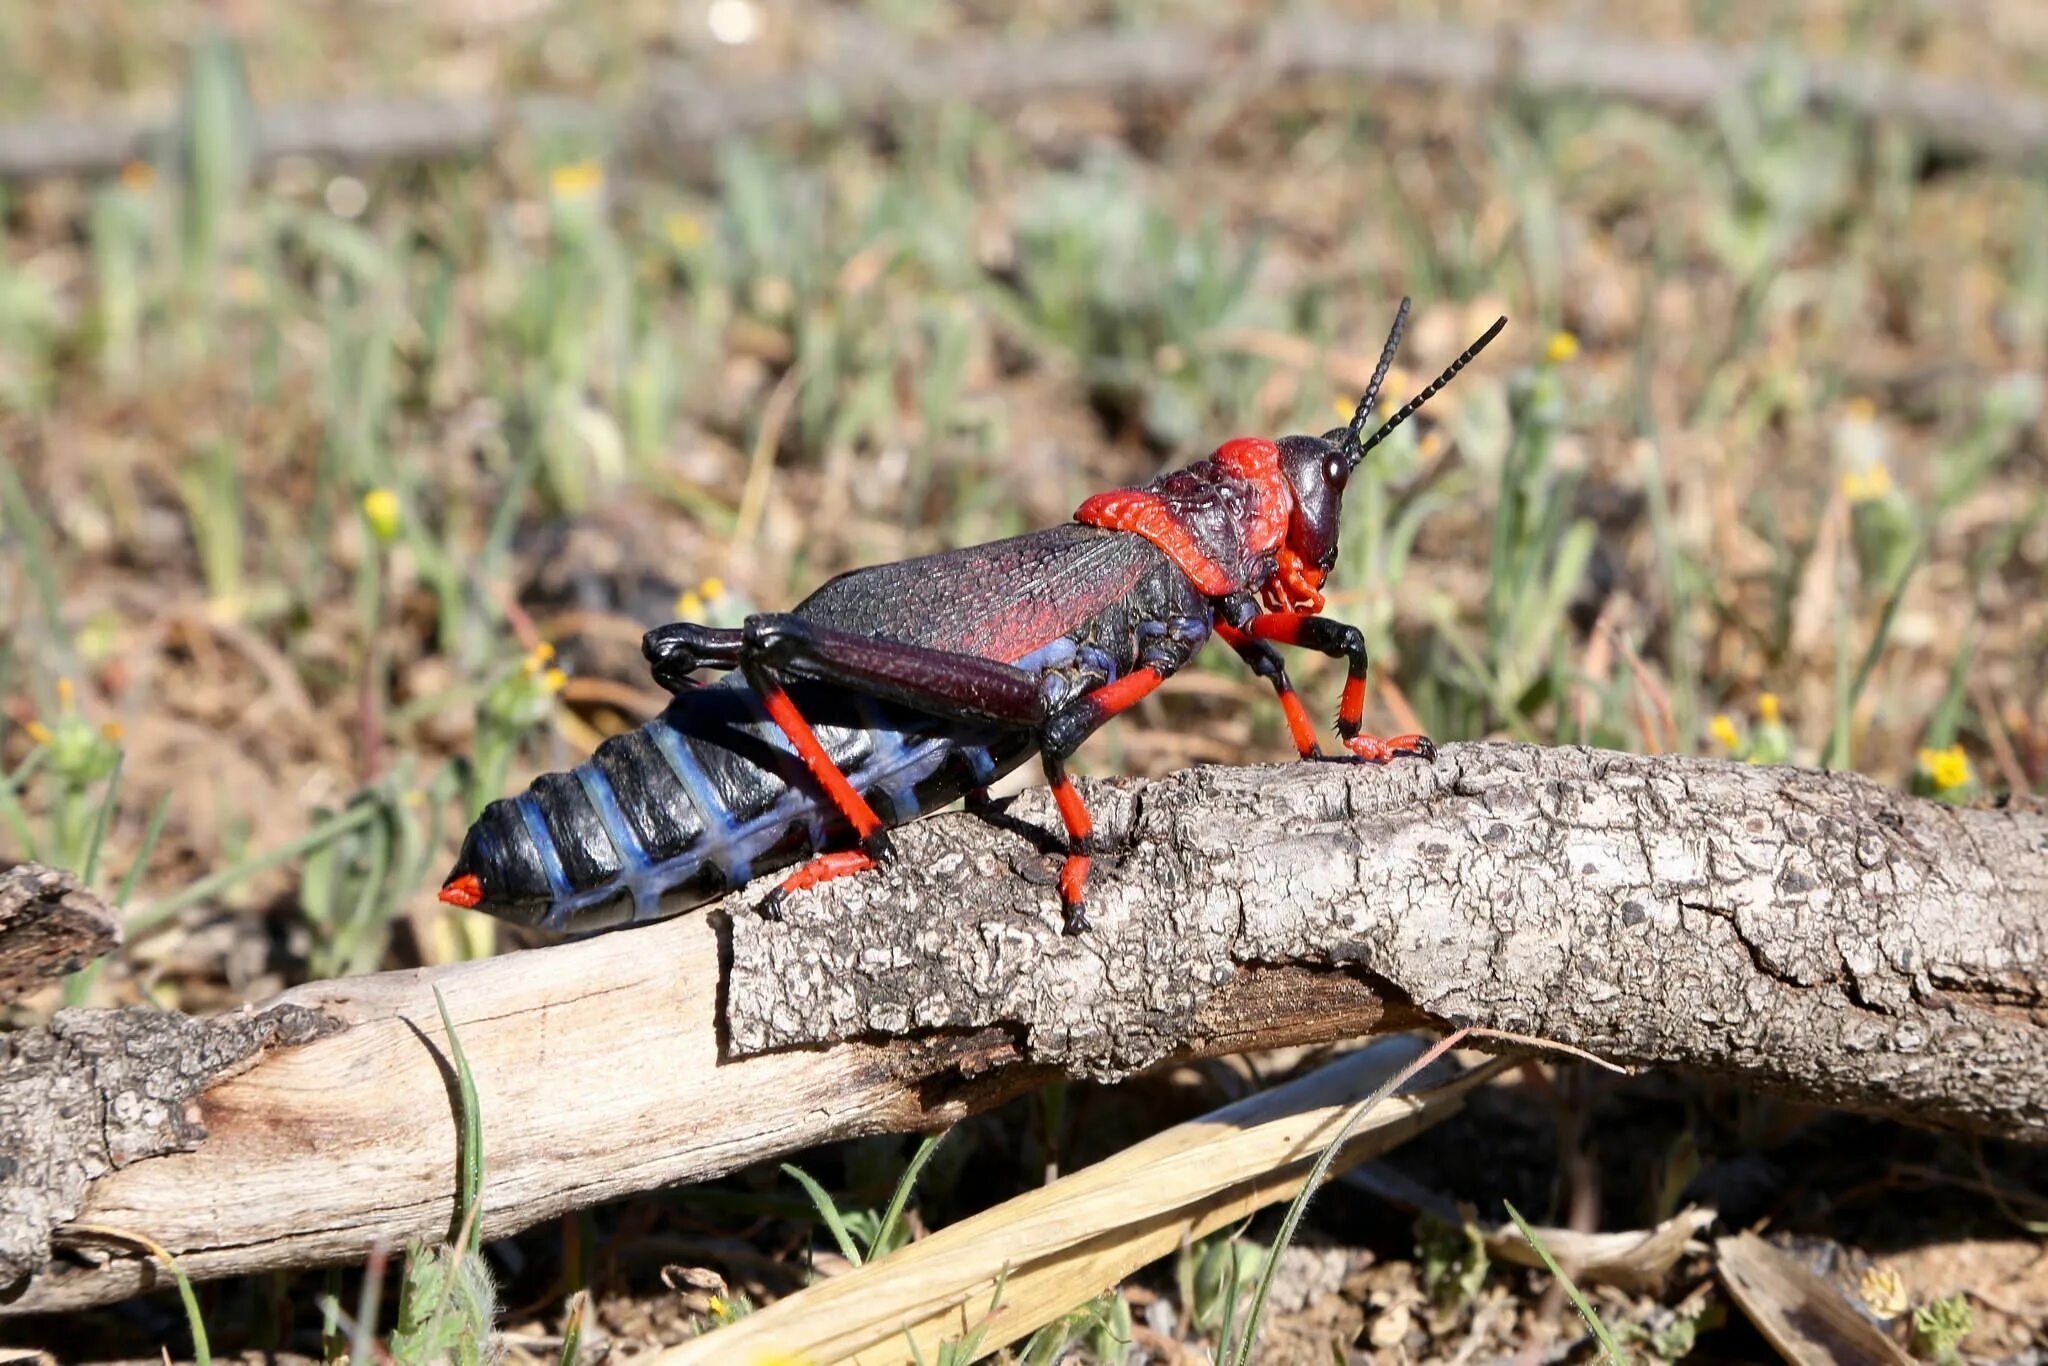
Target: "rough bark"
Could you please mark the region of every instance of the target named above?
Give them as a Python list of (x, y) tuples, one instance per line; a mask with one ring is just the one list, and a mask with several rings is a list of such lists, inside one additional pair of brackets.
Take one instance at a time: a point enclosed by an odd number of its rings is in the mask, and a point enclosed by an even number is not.
[(1907, 796), (1853, 775), (1584, 750), (1450, 745), (1434, 765), (1193, 768), (1159, 781), (1092, 788), (1099, 831), (1129, 856), (1092, 881), (1089, 935), (1058, 935), (1051, 892), (1026, 888), (1008, 869), (1039, 862), (1026, 838), (939, 821), (906, 831), (896, 866), (826, 897), (792, 900), (784, 924), (753, 924), (735, 937), (727, 1021), (737, 1053), (931, 1029), (1015, 1028), (1033, 1060), (1108, 1078), (1151, 1064), (1175, 1047), (1215, 991), (1249, 963), (1350, 967), (1433, 1018), (1553, 1038), (1625, 1063), (1678, 1064), (1778, 1088), (1811, 1100), (1988, 1133), (2043, 1137), (2048, 1119), (2048, 820), (2030, 812), (1960, 809)]
[(0, 869), (0, 1004), (4, 1004), (80, 968), (120, 945), (120, 928), (116, 916), (68, 872), (33, 864), (21, 864)]
[[(27, 1156), (0, 1184), (10, 1214), (0, 1251), (30, 1269), (0, 1313), (75, 1307), (159, 1284), (146, 1262), (48, 1260), (65, 1218), (148, 1233), (201, 1277), (361, 1257), (372, 1243), (450, 1230), (457, 1148), (451, 1078), (431, 988), (443, 990), (477, 1076), (488, 1146), (484, 1230), (492, 1237), (583, 1206), (856, 1134), (935, 1127), (1057, 1075), (1120, 1076), (1162, 1060), (1452, 1020), (1541, 1035), (1625, 1061), (1687, 1066), (1908, 1120), (2035, 1140), (2048, 1138), (2047, 818), (2020, 811), (1958, 811), (1842, 775), (1518, 746), (1448, 746), (1435, 764), (1197, 769), (1156, 781), (1087, 785), (1106, 840), (1128, 852), (1098, 865), (1087, 935), (1059, 935), (1047, 800), (1028, 792), (1002, 821), (947, 815), (900, 832), (893, 866), (794, 897), (781, 924), (751, 914), (758, 887), (709, 914), (459, 967), (307, 985), (244, 1025), (318, 1019), (328, 1031), (295, 1047), (225, 1046), (224, 1026), (163, 1017), (169, 1066), (141, 1138), (110, 1143), (92, 1122), (46, 1133), (52, 1087), (70, 1087), (70, 1109), (107, 1114), (154, 1072), (126, 1035), (134, 1013), (78, 1013), (14, 1038), (0, 1069), (0, 1152)], [(85, 1188), (12, 1216), (58, 1175)]]
[[(945, 102), (994, 105), (1059, 95), (1184, 95), (1232, 78), (1248, 88), (1328, 75), (1375, 86), (1387, 83), (1619, 99), (1683, 113), (1706, 109), (1754, 78), (1767, 59), (1755, 49), (1657, 42), (1600, 33), (1578, 25), (1475, 28), (1417, 20), (1360, 20), (1311, 12), (1253, 28), (1163, 26), (1064, 34), (1028, 46), (979, 38), (937, 51), (918, 50), (851, 24), (821, 66), (746, 82), (719, 79), (696, 67), (666, 73), (623, 113), (564, 99), (463, 101), (428, 98), (272, 106), (259, 112), (255, 134), (260, 159), (302, 156), (353, 162), (482, 154), (517, 129), (617, 136), (621, 152), (669, 169), (696, 161), (713, 142), (814, 119), (822, 111), (865, 113)], [(2048, 104), (2025, 96), (1853, 62), (1814, 58), (1789, 71), (1809, 102), (1908, 126), (1945, 153), (2024, 160), (2048, 143)], [(130, 158), (166, 154), (174, 134), (167, 124), (149, 121), (52, 119), (0, 125), (0, 179), (109, 174)]]
[(46, 1265), (51, 1231), (79, 1214), (89, 1185), (132, 1163), (196, 1148), (206, 1137), (201, 1098), (205, 1090), (249, 1065), (267, 1047), (308, 1041), (338, 1026), (315, 1012), (287, 1005), (267, 1011), (237, 1013), (208, 1021), (146, 1008), (60, 1011), (48, 1026), (0, 1036), (0, 1290)]

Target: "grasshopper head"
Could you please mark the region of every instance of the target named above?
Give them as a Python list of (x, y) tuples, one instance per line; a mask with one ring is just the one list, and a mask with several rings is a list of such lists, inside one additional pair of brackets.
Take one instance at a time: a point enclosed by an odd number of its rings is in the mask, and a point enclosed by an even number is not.
[(1349, 477), (1366, 455), (1416, 412), (1499, 334), (1508, 320), (1500, 318), (1432, 383), (1419, 392), (1368, 437), (1362, 435), (1405, 331), (1412, 301), (1403, 298), (1373, 375), (1349, 425), (1320, 436), (1289, 436), (1278, 443), (1281, 467), (1294, 496), (1294, 506), (1281, 556), (1280, 575), (1283, 585), (1291, 577), (1311, 592), (1293, 594), (1297, 606), (1317, 589), (1335, 563), (1342, 499)]

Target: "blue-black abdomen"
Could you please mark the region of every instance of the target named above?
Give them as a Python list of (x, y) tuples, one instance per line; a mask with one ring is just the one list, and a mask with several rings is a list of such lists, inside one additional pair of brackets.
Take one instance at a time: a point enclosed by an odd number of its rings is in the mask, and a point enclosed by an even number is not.
[[(524, 794), (490, 803), (471, 829), (447, 885), (473, 887), (477, 906), (503, 918), (552, 930), (588, 930), (675, 913), (836, 843), (850, 843), (850, 834), (744, 682), (735, 675), (717, 685), (678, 694), (663, 713), (633, 732), (607, 739), (590, 759), (569, 772), (541, 775)], [(925, 714), (817, 684), (799, 684), (791, 692), (829, 753), (887, 823), (897, 824), (939, 807), (1006, 772), (1030, 752), (1029, 735), (964, 732)]]

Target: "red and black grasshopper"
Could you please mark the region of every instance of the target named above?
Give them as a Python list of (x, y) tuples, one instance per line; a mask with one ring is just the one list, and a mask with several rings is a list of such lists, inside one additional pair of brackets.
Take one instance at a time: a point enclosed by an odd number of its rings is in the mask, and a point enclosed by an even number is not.
[[(1335, 555), (1342, 494), (1355, 466), (1500, 333), (1504, 317), (1368, 438), (1363, 433), (1409, 316), (1404, 298), (1370, 384), (1348, 426), (1319, 436), (1229, 440), (1210, 457), (1139, 487), (1090, 497), (1066, 526), (837, 576), (787, 613), (753, 615), (737, 630), (680, 622), (649, 631), (642, 649), (673, 701), (641, 729), (610, 739), (573, 772), (543, 775), (520, 797), (490, 803), (469, 832), (440, 899), (555, 931), (593, 929), (678, 911), (808, 858), (770, 897), (771, 913), (790, 892), (870, 868), (889, 853), (887, 830), (968, 796), (1038, 754), (1069, 836), (1060, 889), (1069, 933), (1085, 929), (1084, 895), (1093, 842), (1091, 817), (1066, 772), (1066, 761), (1091, 732), (1153, 691), (1216, 634), (1275, 688), (1302, 758), (1325, 758), (1276, 645), (1301, 646), (1348, 662), (1336, 727), (1344, 761), (1434, 756), (1427, 736), (1379, 738), (1361, 733), (1367, 658), (1359, 630), (1318, 613)], [(726, 671), (717, 685), (697, 685), (693, 672)]]

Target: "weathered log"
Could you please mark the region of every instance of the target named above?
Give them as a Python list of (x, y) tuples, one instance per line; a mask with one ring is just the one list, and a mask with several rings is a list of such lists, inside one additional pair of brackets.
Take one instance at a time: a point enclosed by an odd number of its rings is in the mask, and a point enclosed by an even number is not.
[[(663, 73), (623, 112), (562, 98), (467, 100), (428, 97), (275, 105), (259, 111), (253, 133), (258, 158), (308, 157), (352, 163), (483, 154), (517, 129), (612, 140), (630, 158), (669, 168), (699, 159), (713, 143), (807, 121), (823, 110), (869, 113), (947, 103), (993, 106), (1058, 95), (1183, 96), (1232, 78), (1246, 89), (1328, 75), (1373, 88), (1389, 84), (1617, 99), (1684, 114), (1708, 108), (1752, 82), (1770, 57), (1759, 49), (1649, 41), (1570, 25), (1476, 28), (1430, 21), (1304, 13), (1252, 27), (1167, 25), (1068, 33), (1027, 44), (979, 36), (939, 50), (922, 50), (858, 25), (845, 25), (833, 51), (816, 67), (771, 77), (721, 80), (698, 66)], [(1785, 69), (1806, 102), (1905, 126), (1945, 153), (2023, 161), (2048, 144), (2048, 104), (2028, 96), (1841, 59), (1815, 58)], [(109, 174), (130, 159), (173, 152), (173, 125), (147, 119), (45, 119), (0, 125), (0, 179)]]
[[(2048, 1138), (2048, 818), (2024, 811), (1962, 810), (1905, 796), (1851, 775), (1521, 745), (1449, 745), (1433, 765), (1196, 768), (1159, 781), (1090, 784), (1101, 832), (1128, 853), (1098, 864), (1087, 935), (1059, 934), (1049, 801), (1027, 792), (1003, 820), (947, 815), (902, 830), (891, 867), (794, 897), (780, 924), (753, 915), (758, 887), (706, 914), (469, 965), (310, 984), (267, 1007), (190, 1028), (180, 1079), (223, 1030), (285, 1031), (278, 1047), (222, 1049), (238, 1072), (168, 1090), (189, 1097), (169, 1138), (74, 1159), (16, 1098), (49, 1081), (53, 1047), (73, 1048), (56, 1074), (87, 1097), (105, 1093), (104, 1057), (121, 1055), (141, 1012), (64, 1012), (48, 1030), (14, 1036), (0, 1066), (0, 1151), (30, 1157), (0, 1179), (0, 1250), (18, 1277), (0, 1310), (17, 1313), (98, 1303), (161, 1283), (161, 1271), (131, 1257), (80, 1263), (66, 1221), (146, 1232), (201, 1277), (359, 1258), (375, 1241), (447, 1234), (453, 1222), (457, 1142), (449, 1067), (431, 988), (443, 990), (477, 1076), (487, 1139), (486, 1233), (496, 1236), (587, 1205), (857, 1134), (933, 1128), (1057, 1075), (1116, 1077), (1171, 1059), (1451, 1020), (1540, 1035), (1624, 1062), (1682, 1066), (1914, 1122), (2039, 1141)], [(70, 1160), (87, 1168), (83, 1191), (22, 1216), (24, 1187)]]

